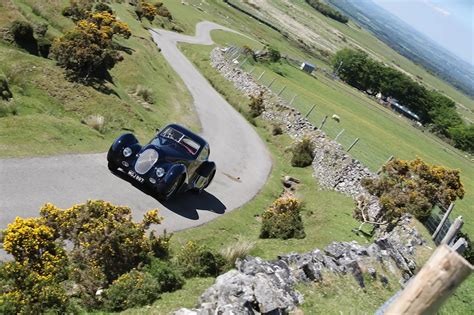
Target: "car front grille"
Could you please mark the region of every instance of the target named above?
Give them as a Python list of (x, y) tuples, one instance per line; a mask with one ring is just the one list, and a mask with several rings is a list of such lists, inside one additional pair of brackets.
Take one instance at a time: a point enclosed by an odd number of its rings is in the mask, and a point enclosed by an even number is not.
[(156, 150), (152, 149), (148, 149), (146, 150), (140, 154), (135, 164), (135, 170), (137, 173), (142, 175), (148, 172), (154, 165), (157, 162), (158, 158), (158, 153)]

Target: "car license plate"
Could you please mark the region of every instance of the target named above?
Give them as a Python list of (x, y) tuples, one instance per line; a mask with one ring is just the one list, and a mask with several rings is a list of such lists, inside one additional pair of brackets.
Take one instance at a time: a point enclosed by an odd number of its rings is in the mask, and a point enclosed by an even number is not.
[(134, 171), (130, 170), (128, 171), (128, 175), (136, 180), (141, 183), (145, 182), (144, 181), (144, 178), (143, 178), (135, 173)]

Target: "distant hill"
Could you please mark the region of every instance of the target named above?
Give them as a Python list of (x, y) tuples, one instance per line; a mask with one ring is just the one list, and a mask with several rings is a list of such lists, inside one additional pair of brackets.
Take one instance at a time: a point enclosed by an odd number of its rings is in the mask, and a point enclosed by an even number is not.
[(471, 97), (474, 97), (474, 66), (459, 58), (424, 35), (386, 10), (380, 7), (370, 0), (325, 0), (345, 13), (362, 26), (370, 31), (381, 40), (404, 56), (421, 65), (436, 75)]

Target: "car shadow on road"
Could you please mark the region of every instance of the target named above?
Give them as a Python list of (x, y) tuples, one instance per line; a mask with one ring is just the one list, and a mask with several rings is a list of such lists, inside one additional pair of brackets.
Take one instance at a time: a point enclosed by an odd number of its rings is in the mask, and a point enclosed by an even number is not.
[(161, 202), (165, 207), (177, 214), (192, 220), (199, 220), (199, 214), (196, 210), (203, 210), (212, 212), (217, 214), (221, 214), (225, 213), (226, 207), (218, 198), (211, 194), (205, 191), (203, 191), (200, 195), (190, 192), (181, 193), (177, 195), (171, 200)]
[(197, 210), (209, 211), (218, 214), (223, 214), (227, 208), (218, 198), (204, 190), (200, 195), (189, 191), (183, 193), (179, 193), (173, 198), (171, 200), (165, 201), (158, 200), (155, 195), (143, 186), (138, 184), (125, 174), (119, 171), (111, 173), (126, 181), (139, 190), (153, 198), (171, 211), (190, 220), (199, 220), (199, 214)]

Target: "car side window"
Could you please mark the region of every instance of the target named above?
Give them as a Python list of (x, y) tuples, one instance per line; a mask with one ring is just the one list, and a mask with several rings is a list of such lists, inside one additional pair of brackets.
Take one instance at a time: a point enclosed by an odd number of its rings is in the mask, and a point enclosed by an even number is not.
[(206, 145), (202, 150), (198, 158), (199, 160), (203, 161), (207, 159), (208, 159), (209, 155), (209, 146)]

